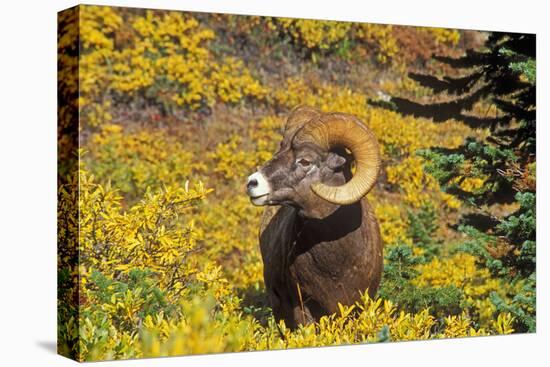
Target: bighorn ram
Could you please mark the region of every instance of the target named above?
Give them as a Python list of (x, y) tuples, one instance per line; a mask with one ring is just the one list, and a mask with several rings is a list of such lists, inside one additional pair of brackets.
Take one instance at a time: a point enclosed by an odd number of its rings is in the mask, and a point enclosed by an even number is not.
[[(376, 292), (380, 282), (383, 264), (382, 245), (378, 223), (365, 196), (375, 184), (381, 163), (378, 143), (372, 131), (354, 116), (341, 113), (323, 113), (311, 107), (298, 107), (288, 117), (279, 151), (257, 172), (248, 177), (247, 191), (254, 205), (268, 205), (260, 229), (260, 244), (264, 267), (264, 278), (271, 306), (277, 320), (284, 319), (287, 325), (292, 327), (318, 320), (321, 316), (336, 312), (338, 303), (349, 305), (358, 300), (360, 293), (367, 291), (372, 297)], [(355, 160), (355, 173), (351, 168)]]

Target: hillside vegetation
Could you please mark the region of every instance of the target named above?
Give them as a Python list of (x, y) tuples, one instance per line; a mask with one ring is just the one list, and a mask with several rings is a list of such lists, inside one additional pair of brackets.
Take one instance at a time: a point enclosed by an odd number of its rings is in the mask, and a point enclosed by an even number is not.
[[(481, 48), (487, 35), (478, 32), (338, 22), (81, 6), (60, 16), (60, 96), (65, 106), (60, 108), (59, 227), (59, 351), (82, 361), (360, 343), (505, 334), (535, 330), (512, 307), (517, 297), (535, 296), (524, 292), (529, 276), (520, 274), (510, 281), (511, 268), (501, 267), (497, 273), (480, 250), (498, 252), (500, 242), (489, 234), (455, 230), (457, 220), (472, 207), (458, 196), (443, 190), (427, 152), (431, 147), (459, 148), (469, 136), (484, 140), (491, 132), (486, 128), (474, 129), (454, 119), (442, 122), (405, 115), (371, 103), (396, 95), (430, 103), (441, 98), (406, 75), (412, 71), (442, 76), (456, 71), (431, 59), (432, 54), (460, 56), (469, 48)], [(382, 147), (383, 167), (377, 185), (368, 196), (380, 222), (384, 244), (385, 266), (381, 288), (375, 300), (363, 295), (361, 301), (311, 325), (292, 330), (274, 320), (265, 296), (257, 232), (263, 208), (252, 207), (245, 192), (246, 177), (268, 160), (278, 147), (285, 117), (297, 104), (356, 114), (376, 133)], [(464, 193), (483, 189), (486, 176), (465, 176), (454, 181)], [(513, 202), (489, 208), (505, 216), (519, 209), (519, 203)], [(534, 198), (520, 221), (534, 229)], [(523, 315), (534, 318), (534, 301), (521, 308)], [(79, 150), (70, 142), (75, 133), (80, 136)], [(489, 106), (479, 101), (477, 113), (484, 114)], [(534, 179), (534, 163), (523, 179)], [(80, 126), (75, 132), (75, 110), (80, 114)], [(73, 23), (79, 18), (80, 34)], [(478, 252), (470, 250), (474, 241)]]

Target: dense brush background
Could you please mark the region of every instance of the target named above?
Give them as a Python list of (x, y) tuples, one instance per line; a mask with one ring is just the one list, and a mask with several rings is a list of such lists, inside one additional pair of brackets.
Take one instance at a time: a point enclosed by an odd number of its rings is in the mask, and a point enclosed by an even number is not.
[[(432, 60), (432, 54), (459, 57), (468, 49), (482, 49), (489, 35), (481, 32), (323, 21), (82, 6), (59, 15), (60, 121), (59, 164), (59, 352), (83, 360), (96, 360), (374, 342), (535, 332), (534, 241), (527, 250), (524, 239), (534, 240), (535, 160), (519, 167), (511, 177), (519, 195), (505, 203), (479, 206), (445, 191), (440, 183), (443, 170), (429, 148), (458, 148), (469, 138), (483, 140), (491, 134), (489, 128), (473, 128), (453, 119), (441, 122), (403, 115), (381, 106), (394, 95), (430, 104), (443, 98), (409, 78), (409, 72), (458, 76), (451, 66)], [(366, 298), (313, 325), (291, 330), (275, 322), (265, 297), (257, 233), (263, 209), (251, 206), (244, 189), (247, 176), (271, 157), (278, 147), (281, 128), (289, 111), (301, 104), (357, 115), (374, 130), (382, 146), (383, 166), (377, 185), (369, 196), (380, 222), (385, 249), (385, 271), (377, 299)], [(474, 210), (489, 212), (517, 235), (507, 236), (458, 224), (463, 215)], [(488, 174), (459, 161), (463, 168), (452, 181), (465, 193), (483, 192)], [(479, 100), (471, 110), (481, 117), (499, 113), (491, 103)], [(78, 153), (70, 145), (76, 133), (81, 138)], [(529, 80), (526, 69), (518, 68), (518, 77)], [(78, 174), (72, 164), (76, 153), (80, 159)], [(77, 111), (81, 121), (77, 132), (74, 126)]]

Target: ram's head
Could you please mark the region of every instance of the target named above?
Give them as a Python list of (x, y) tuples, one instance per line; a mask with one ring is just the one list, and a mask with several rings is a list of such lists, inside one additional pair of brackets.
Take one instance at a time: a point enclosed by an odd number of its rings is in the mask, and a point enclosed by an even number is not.
[[(380, 168), (380, 155), (377, 140), (372, 131), (358, 119), (352, 115), (340, 113), (323, 113), (311, 107), (298, 107), (288, 117), (279, 151), (261, 168), (247, 179), (247, 192), (254, 205), (277, 205), (286, 204), (303, 208), (311, 205), (311, 201), (322, 199), (329, 203), (343, 205), (355, 203), (370, 191), (374, 185)], [(355, 170), (352, 175), (351, 164), (355, 160)]]

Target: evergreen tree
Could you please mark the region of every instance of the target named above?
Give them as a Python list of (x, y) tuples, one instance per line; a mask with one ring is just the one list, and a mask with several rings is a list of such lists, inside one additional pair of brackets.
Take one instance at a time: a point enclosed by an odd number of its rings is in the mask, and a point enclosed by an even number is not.
[[(469, 239), (460, 249), (479, 255), (480, 261), (504, 281), (516, 283), (518, 291), (503, 298), (495, 293), (490, 297), (498, 311), (507, 311), (515, 316), (517, 332), (535, 331), (535, 258), (536, 222), (535, 218), (536, 116), (536, 85), (535, 34), (491, 33), (482, 50), (470, 50), (463, 56), (458, 58), (434, 56), (436, 60), (453, 68), (460, 76), (446, 76), (441, 78), (413, 73), (409, 76), (441, 98), (443, 102), (424, 104), (400, 97), (391, 97), (390, 107), (403, 114), (429, 118), (436, 122), (443, 122), (453, 118), (475, 129), (487, 129), (489, 133), (485, 139), (468, 137), (463, 145), (455, 149), (435, 148), (419, 152), (427, 161), (425, 169), (440, 181), (442, 189), (462, 200), (469, 209), (461, 218), (456, 228), (469, 235)], [(462, 183), (468, 179), (476, 179), (484, 181), (482, 187), (472, 190), (464, 189)], [(491, 113), (474, 113), (481, 106)], [(502, 203), (514, 209), (506, 214)]]

